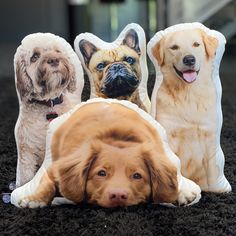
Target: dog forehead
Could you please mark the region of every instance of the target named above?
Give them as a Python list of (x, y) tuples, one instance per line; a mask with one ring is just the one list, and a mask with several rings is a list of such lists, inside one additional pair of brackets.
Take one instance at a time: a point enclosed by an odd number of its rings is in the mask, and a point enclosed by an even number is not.
[(141, 145), (138, 144), (134, 146), (133, 145), (129, 146), (122, 147), (118, 146), (115, 146), (115, 142), (114, 145), (106, 144), (103, 145), (101, 151), (101, 157), (102, 157), (110, 162), (116, 161), (121, 163), (129, 163), (127, 162), (133, 163), (135, 164), (134, 160), (138, 160), (142, 155), (142, 150)]
[(114, 61), (118, 60), (123, 59), (124, 56), (133, 56), (133, 57), (137, 56), (137, 53), (135, 51), (128, 47), (124, 45), (121, 45), (121, 46), (111, 49), (104, 49), (100, 50), (97, 52), (95, 57), (98, 58), (100, 58), (106, 60), (114, 60)]
[(145, 168), (145, 164), (141, 157), (142, 155), (140, 149), (130, 148), (120, 148), (111, 146), (110, 148), (106, 146), (101, 152), (95, 162), (96, 167), (97, 166), (102, 166), (108, 169), (113, 169), (113, 170), (117, 169), (125, 171), (130, 170), (135, 170), (141, 168), (141, 169)]
[(63, 46), (57, 41), (56, 40), (51, 38), (47, 40), (46, 41), (46, 37), (38, 37), (40, 38), (31, 39), (30, 41), (30, 38), (22, 42), (21, 48), (26, 52), (30, 54), (31, 53), (36, 51), (45, 52), (54, 50), (55, 51), (59, 51), (65, 53), (66, 53), (66, 50), (63, 50)]
[(170, 34), (166, 35), (165, 40), (167, 46), (170, 46), (174, 44), (181, 45), (186, 45), (189, 43), (195, 42), (196, 41), (198, 42), (202, 40), (201, 37), (199, 30), (195, 29), (186, 29), (188, 30), (175, 31), (177, 32), (169, 33)]

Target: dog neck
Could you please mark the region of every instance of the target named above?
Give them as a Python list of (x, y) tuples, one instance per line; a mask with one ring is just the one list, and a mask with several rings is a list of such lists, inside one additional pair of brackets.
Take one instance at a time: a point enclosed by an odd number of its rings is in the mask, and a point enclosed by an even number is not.
[(54, 107), (54, 106), (62, 103), (63, 101), (63, 95), (61, 94), (60, 96), (53, 99), (45, 100), (39, 100), (32, 98), (34, 99), (29, 100), (29, 101), (31, 104), (34, 103), (47, 106), (48, 107)]

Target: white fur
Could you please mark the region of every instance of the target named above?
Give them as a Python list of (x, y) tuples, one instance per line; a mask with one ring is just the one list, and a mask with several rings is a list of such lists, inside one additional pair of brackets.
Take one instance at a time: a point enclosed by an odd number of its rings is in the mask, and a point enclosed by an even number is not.
[[(21, 64), (22, 67), (27, 67), (35, 47), (46, 49), (50, 49), (56, 46), (68, 60), (71, 64), (75, 72), (75, 78), (76, 86), (73, 94), (64, 89), (62, 92), (63, 96), (63, 102), (51, 108), (41, 104), (35, 103), (29, 103), (27, 96), (23, 98), (17, 88), (17, 92), (19, 101), (19, 114), (15, 129), (15, 133), (18, 155), (16, 182), (17, 188), (31, 180), (42, 163), (45, 155), (46, 133), (49, 123), (46, 119), (46, 115), (52, 110), (61, 116), (75, 105), (81, 102), (81, 95), (84, 83), (82, 66), (78, 58), (70, 45), (61, 37), (48, 33), (36, 33), (27, 36), (23, 39), (21, 44), (17, 50), (14, 59), (15, 77), (16, 89), (17, 85), (17, 67), (21, 60), (25, 61), (25, 65)], [(30, 78), (32, 82), (33, 86), (30, 92), (34, 91), (34, 78)], [(28, 68), (20, 68), (26, 71)], [(48, 99), (47, 94), (44, 96)], [(51, 97), (52, 99), (56, 97)]]

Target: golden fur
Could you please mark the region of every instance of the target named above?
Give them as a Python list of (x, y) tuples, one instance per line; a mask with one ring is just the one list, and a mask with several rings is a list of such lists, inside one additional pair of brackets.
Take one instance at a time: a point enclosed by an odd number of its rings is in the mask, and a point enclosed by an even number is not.
[(50, 204), (55, 194), (57, 188), (61, 195), (77, 203), (85, 200), (90, 203), (100, 205), (104, 207), (128, 206), (145, 202), (151, 198), (155, 203), (162, 202), (176, 202), (179, 193), (177, 179), (177, 169), (170, 161), (166, 155), (160, 137), (154, 128), (134, 111), (119, 104), (109, 104), (101, 102), (93, 104), (86, 104), (74, 113), (54, 133), (51, 146), (52, 156), (52, 164), (44, 175), (35, 193), (27, 198), (27, 201), (42, 202), (44, 206)]
[[(156, 119), (163, 125), (167, 132), (169, 143), (172, 149), (181, 160), (181, 171), (184, 176), (196, 182), (203, 190), (207, 190), (209, 185), (214, 185), (214, 176), (217, 176), (218, 170), (213, 163), (215, 162), (216, 141), (216, 93), (212, 78), (212, 65), (218, 43), (216, 38), (207, 35), (203, 30), (195, 29), (191, 30), (184, 30), (168, 34), (152, 48), (152, 52), (161, 68), (163, 76), (163, 80), (157, 92), (156, 115)], [(187, 70), (187, 66), (183, 62), (183, 58), (187, 55), (191, 55), (196, 59), (195, 63), (191, 68), (197, 76), (194, 81), (187, 82), (177, 74), (175, 68), (179, 71)]]

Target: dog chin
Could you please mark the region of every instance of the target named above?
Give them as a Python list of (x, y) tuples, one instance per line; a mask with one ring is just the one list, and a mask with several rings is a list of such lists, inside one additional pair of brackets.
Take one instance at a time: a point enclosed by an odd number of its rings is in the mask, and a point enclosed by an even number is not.
[(95, 204), (105, 208), (116, 208), (125, 207), (133, 205), (136, 205), (134, 204), (130, 204), (126, 202), (127, 203), (120, 202), (116, 201), (118, 202), (114, 202), (100, 201), (101, 202), (97, 201), (99, 202), (93, 203), (91, 204)]
[(181, 71), (179, 70), (173, 65), (174, 70), (178, 77), (182, 79), (185, 82), (189, 84), (194, 82), (197, 78), (198, 74), (200, 70), (196, 70), (192, 69), (186, 70)]
[(116, 98), (128, 96), (131, 96), (133, 92), (134, 92), (136, 88), (132, 88), (118, 89), (107, 89), (106, 87), (102, 87), (101, 89), (101, 93), (106, 97), (111, 98)]

